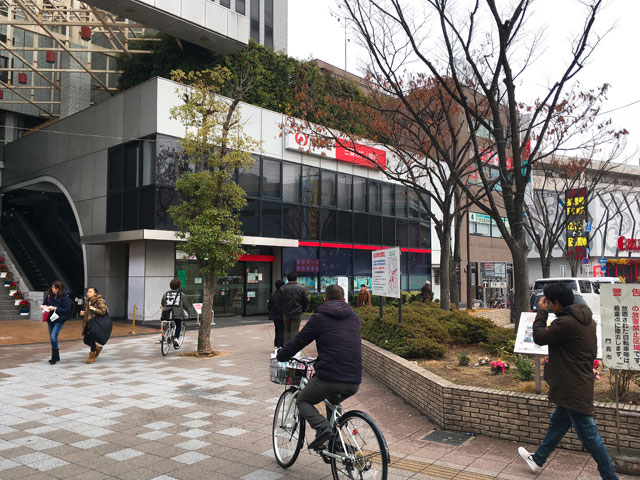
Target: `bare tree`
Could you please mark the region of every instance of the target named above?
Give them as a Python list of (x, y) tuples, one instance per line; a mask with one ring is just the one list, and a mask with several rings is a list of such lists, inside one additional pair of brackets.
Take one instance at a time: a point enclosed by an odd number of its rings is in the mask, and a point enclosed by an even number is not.
[[(532, 14), (532, 0), (517, 0), (506, 5), (495, 0), (475, 0), (466, 11), (454, 0), (426, 0), (419, 3), (420, 9), (412, 8), (411, 2), (400, 0), (340, 0), (340, 5), (370, 55), (369, 68), (373, 74), (410, 89), (411, 85), (406, 79), (408, 70), (425, 71), (434, 78), (461, 110), (469, 129), (472, 147), (471, 152), (486, 196), (475, 204), (494, 219), (513, 257), (515, 289), (513, 313), (517, 323), (520, 313), (528, 308), (527, 234), (524, 221), (526, 189), (532, 166), (541, 159), (555, 152), (581, 147), (572, 138), (583, 133), (597, 122), (598, 102), (605, 86), (593, 92), (581, 92), (573, 82), (602, 38), (594, 33), (594, 23), (602, 8), (602, 0), (583, 1), (586, 12), (582, 29), (576, 37), (565, 45), (554, 46), (568, 50), (568, 60), (556, 79), (552, 79), (541, 98), (528, 107), (519, 98), (517, 87), (526, 72), (542, 36), (526, 37), (526, 26)], [(490, 149), (496, 157), (497, 179), (486, 173), (483, 155)], [(460, 188), (471, 195), (474, 191), (464, 182), (459, 182)], [(604, 125), (601, 130), (613, 137), (613, 132)], [(522, 122), (523, 113), (527, 115), (527, 123)], [(507, 216), (503, 221), (502, 208)]]

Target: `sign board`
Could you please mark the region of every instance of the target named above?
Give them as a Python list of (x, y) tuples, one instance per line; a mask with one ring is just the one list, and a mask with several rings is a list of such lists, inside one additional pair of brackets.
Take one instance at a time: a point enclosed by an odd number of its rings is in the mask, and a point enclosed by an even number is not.
[(386, 170), (387, 162), (386, 151), (381, 149), (372, 147), (358, 143), (353, 143), (345, 139), (341, 138), (337, 140), (329, 139), (326, 145), (320, 146), (312, 145), (312, 140), (309, 133), (298, 131), (287, 133), (285, 137), (285, 148), (290, 150), (303, 151), (307, 153), (369, 168)]
[(178, 270), (177, 273), (176, 277), (181, 281), (181, 285), (184, 286), (186, 283), (186, 271), (184, 270)]
[(603, 322), (602, 329), (602, 338), (604, 354), (603, 361), (608, 368), (626, 370), (640, 370), (640, 284), (601, 284), (600, 289), (600, 299)]
[(341, 276), (337, 277), (337, 284), (341, 287), (343, 288), (345, 302), (348, 302), (349, 282), (349, 278), (347, 277), (346, 277)]
[[(604, 276), (601, 274), (603, 273), (602, 266), (598, 265), (594, 265), (592, 268), (592, 277), (596, 278)], [(606, 271), (606, 266), (605, 269)]]
[(606, 265), (607, 263), (607, 259), (605, 258), (599, 258), (598, 261), (599, 264), (603, 264)]
[[(514, 350), (515, 353), (548, 356), (548, 347), (535, 344), (533, 340), (533, 325), (536, 315), (534, 312), (523, 312), (521, 315)], [(596, 324), (597, 344), (597, 358), (602, 358), (602, 353), (601, 342), (602, 332), (601, 317), (598, 315), (594, 315), (593, 318)], [(546, 325), (550, 325), (556, 318), (555, 314), (550, 313)]]
[(372, 294), (386, 297), (401, 298), (400, 277), (400, 247), (372, 251)]

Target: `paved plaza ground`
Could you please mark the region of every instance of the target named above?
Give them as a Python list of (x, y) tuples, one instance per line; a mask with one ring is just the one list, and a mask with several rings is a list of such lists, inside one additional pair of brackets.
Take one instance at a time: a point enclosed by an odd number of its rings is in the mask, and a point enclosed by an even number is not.
[[(273, 339), (272, 325), (247, 322), (238, 326), (215, 325), (211, 344), (223, 354), (209, 360), (178, 355), (195, 349), (196, 332), (190, 329), (182, 349), (163, 358), (160, 351), (159, 334), (112, 338), (94, 365), (85, 365), (88, 349), (79, 341), (61, 342), (61, 364), (48, 365), (49, 344), (0, 346), (0, 479), (162, 479), (233, 479), (256, 480), (331, 478), (330, 468), (320, 457), (305, 450), (293, 466), (285, 471), (276, 464), (271, 447), (271, 428), (274, 406), (284, 387), (269, 382), (268, 361)], [(360, 409), (372, 414), (385, 433), (392, 459), (389, 478), (480, 480), (491, 478), (511, 479), (598, 480), (595, 464), (586, 453), (558, 450), (539, 476), (532, 474), (517, 454), (517, 443), (472, 436), (458, 447), (422, 440), (434, 429), (429, 420), (366, 374), (359, 393), (344, 403), (345, 410)]]

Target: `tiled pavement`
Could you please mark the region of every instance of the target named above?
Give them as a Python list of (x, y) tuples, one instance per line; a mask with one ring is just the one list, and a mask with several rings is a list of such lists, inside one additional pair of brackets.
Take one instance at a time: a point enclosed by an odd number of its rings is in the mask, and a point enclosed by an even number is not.
[[(304, 479), (313, 480), (331, 477), (330, 468), (317, 456), (305, 450), (289, 470), (279, 468), (272, 455), (270, 434), (273, 410), (282, 387), (268, 382), (268, 365), (273, 327), (265, 324), (213, 329), (213, 347), (228, 354), (209, 359), (179, 356), (177, 351), (162, 358), (157, 335), (112, 339), (94, 365), (84, 364), (88, 350), (79, 342), (61, 343), (62, 362), (52, 367), (47, 363), (48, 345), (5, 346), (0, 349), (0, 479), (164, 479), (242, 479), (247, 480)], [(345, 409), (358, 408), (372, 414), (383, 430), (393, 458), (389, 478), (480, 480), (489, 478), (587, 480), (599, 478), (593, 462), (585, 453), (557, 451), (541, 474), (534, 476), (517, 456), (516, 443), (472, 436), (463, 445), (455, 447), (421, 440), (433, 430), (432, 423), (367, 375), (358, 394), (345, 402)], [(196, 332), (189, 331), (182, 352), (194, 349)]]

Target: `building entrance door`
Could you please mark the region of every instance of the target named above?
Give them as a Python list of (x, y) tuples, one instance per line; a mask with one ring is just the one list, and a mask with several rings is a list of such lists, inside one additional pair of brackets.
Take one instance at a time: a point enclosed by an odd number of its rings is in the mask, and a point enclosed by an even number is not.
[(214, 298), (214, 309), (218, 315), (243, 315), (243, 309), (244, 279), (242, 268), (242, 264), (238, 263), (231, 269), (225, 277), (219, 277)]
[(267, 304), (271, 291), (271, 277), (272, 263), (268, 262), (247, 261), (243, 263), (246, 275), (246, 287), (244, 299), (245, 301), (245, 315), (268, 314)]

